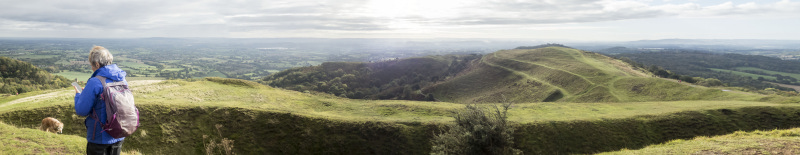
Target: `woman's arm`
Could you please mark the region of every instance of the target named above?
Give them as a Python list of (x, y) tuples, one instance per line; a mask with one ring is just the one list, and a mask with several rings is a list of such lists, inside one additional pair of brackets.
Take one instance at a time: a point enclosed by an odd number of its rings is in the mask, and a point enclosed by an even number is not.
[(77, 115), (83, 116), (87, 116), (92, 110), (95, 101), (100, 96), (98, 95), (102, 90), (102, 85), (97, 78), (92, 78), (87, 81), (86, 87), (84, 88), (82, 93), (76, 93), (75, 100), (75, 110)]

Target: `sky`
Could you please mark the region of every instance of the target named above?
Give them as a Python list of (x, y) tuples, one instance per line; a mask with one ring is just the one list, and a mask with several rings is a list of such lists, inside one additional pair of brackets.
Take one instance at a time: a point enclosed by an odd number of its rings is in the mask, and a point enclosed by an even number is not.
[(334, 0), (146, 0), (0, 0), (0, 37), (63, 38), (132, 38), (155, 37), (212, 37), (235, 38), (492, 38), (546, 40), (601, 41), (619, 41), (665, 39), (757, 39), (800, 40), (800, 1), (780, 0), (734, 0), (730, 1), (704, 0)]

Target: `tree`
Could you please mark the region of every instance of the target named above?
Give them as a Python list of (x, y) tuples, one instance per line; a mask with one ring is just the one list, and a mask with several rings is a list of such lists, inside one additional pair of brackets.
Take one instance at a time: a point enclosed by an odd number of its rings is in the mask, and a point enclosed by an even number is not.
[(476, 155), (493, 154), (497, 155), (516, 154), (523, 154), (520, 150), (513, 148), (513, 128), (508, 124), (507, 117), (507, 111), (512, 103), (504, 103), (501, 108), (495, 105), (494, 111), (487, 116), (483, 109), (473, 104), (468, 105), (455, 116), (455, 124), (450, 126), (450, 129), (446, 132), (435, 136), (432, 141), (432, 150), (431, 154), (438, 155), (448, 155), (452, 154), (459, 155)]

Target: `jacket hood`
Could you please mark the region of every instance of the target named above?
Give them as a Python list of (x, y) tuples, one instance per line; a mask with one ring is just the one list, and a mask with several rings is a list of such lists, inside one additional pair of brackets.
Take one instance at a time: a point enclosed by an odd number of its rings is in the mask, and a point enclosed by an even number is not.
[(100, 68), (93, 73), (91, 77), (100, 76), (107, 77), (105, 78), (110, 79), (114, 81), (121, 81), (125, 80), (127, 73), (121, 69), (115, 64), (111, 64)]

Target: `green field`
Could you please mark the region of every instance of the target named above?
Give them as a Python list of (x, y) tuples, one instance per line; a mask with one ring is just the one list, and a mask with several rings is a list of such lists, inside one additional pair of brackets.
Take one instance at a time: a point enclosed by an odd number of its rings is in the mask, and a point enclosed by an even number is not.
[(796, 79), (800, 79), (800, 74), (792, 73), (779, 72), (775, 71), (766, 70), (758, 68), (750, 67), (738, 67), (734, 69), (741, 70), (748, 70), (757, 71), (761, 71), (768, 74), (779, 74), (784, 76), (788, 76), (792, 77)]
[(743, 76), (748, 77), (752, 77), (750, 78), (757, 79), (758, 77), (762, 77), (765, 79), (772, 80), (776, 80), (776, 77), (772, 76), (761, 75), (749, 73), (737, 71), (723, 69), (709, 68), (709, 69), (720, 72), (729, 72), (734, 74)]
[(65, 77), (70, 80), (78, 79), (78, 81), (85, 81), (90, 78), (91, 74), (92, 73), (88, 73), (69, 71), (61, 71), (63, 72), (55, 73), (55, 75), (60, 75)]
[(224, 78), (228, 77), (226, 76), (222, 73), (218, 71), (213, 71), (215, 72), (210, 72), (203, 77), (195, 77), (198, 78), (213, 77), (220, 77)]
[(148, 65), (142, 63), (130, 62), (120, 62), (116, 64), (123, 66), (124, 67), (138, 69), (142, 70), (143, 69), (156, 69), (156, 67)]

